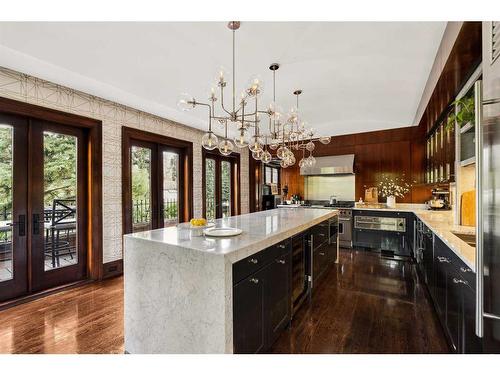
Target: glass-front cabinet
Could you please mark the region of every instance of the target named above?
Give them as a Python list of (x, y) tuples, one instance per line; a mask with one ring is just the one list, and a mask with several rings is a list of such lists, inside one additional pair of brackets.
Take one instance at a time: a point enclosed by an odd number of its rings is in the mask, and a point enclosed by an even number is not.
[(440, 183), (455, 182), (457, 177), (457, 167), (464, 167), (475, 163), (475, 122), (476, 109), (474, 105), (474, 98), (475, 94), (474, 83), (481, 78), (481, 66), (479, 66), (469, 79), (457, 96), (456, 98), (439, 118), (435, 125), (431, 128), (427, 135), (426, 144), (426, 168), (425, 179), (426, 183)]
[(434, 128), (428, 136), (426, 143), (426, 183), (455, 182), (455, 127), (448, 125), (453, 112), (449, 111)]

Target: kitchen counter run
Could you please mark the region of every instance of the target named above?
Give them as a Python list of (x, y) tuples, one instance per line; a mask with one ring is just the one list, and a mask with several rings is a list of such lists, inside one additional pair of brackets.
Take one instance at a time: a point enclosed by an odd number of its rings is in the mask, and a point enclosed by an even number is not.
[(358, 207), (352, 208), (356, 210), (409, 212), (413, 213), (459, 257), (465, 264), (475, 272), (475, 248), (471, 246), (453, 234), (453, 232), (475, 235), (475, 228), (466, 226), (455, 225), (453, 218), (453, 211), (437, 211), (422, 209), (420, 205), (397, 205), (396, 208), (382, 208)]

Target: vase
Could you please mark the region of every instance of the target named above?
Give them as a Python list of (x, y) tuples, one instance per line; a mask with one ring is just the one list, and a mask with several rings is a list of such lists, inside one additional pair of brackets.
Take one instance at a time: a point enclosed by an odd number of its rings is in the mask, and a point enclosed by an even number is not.
[(396, 206), (396, 197), (392, 195), (387, 197), (387, 207), (391, 208), (395, 208)]

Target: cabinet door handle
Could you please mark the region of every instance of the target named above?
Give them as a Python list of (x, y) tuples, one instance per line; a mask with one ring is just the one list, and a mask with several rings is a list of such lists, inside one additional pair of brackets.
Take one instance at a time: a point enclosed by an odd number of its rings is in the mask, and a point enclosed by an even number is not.
[(464, 273), (472, 272), (472, 270), (468, 268), (464, 267), (460, 267), (460, 271)]
[(460, 279), (454, 278), (453, 279), (453, 283), (457, 284), (461, 284), (468, 285), (468, 282)]
[(249, 259), (249, 262), (253, 264), (257, 264), (258, 262), (258, 260), (254, 258), (250, 258), (252, 259)]
[(286, 263), (285, 260), (281, 259), (279, 259), (278, 258), (277, 263), (281, 264), (285, 264)]
[(437, 258), (440, 263), (451, 263), (451, 262), (448, 258), (439, 256)]
[(287, 248), (286, 247), (286, 245), (282, 244), (281, 244), (277, 246), (280, 248), (283, 249)]
[(259, 283), (259, 279), (257, 278), (251, 278), (250, 281), (251, 282), (255, 284), (258, 284)]
[(326, 254), (323, 252), (319, 252), (319, 255), (323, 256)]

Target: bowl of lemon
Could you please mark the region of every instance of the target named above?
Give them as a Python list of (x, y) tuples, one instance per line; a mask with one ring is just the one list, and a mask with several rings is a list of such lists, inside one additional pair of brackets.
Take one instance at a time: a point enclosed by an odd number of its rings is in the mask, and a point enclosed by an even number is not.
[(208, 222), (205, 218), (193, 218), (188, 223), (184, 223), (177, 225), (181, 228), (190, 230), (192, 236), (202, 236), (203, 234), (204, 229), (212, 227), (216, 224), (212, 222)]

